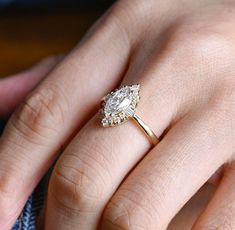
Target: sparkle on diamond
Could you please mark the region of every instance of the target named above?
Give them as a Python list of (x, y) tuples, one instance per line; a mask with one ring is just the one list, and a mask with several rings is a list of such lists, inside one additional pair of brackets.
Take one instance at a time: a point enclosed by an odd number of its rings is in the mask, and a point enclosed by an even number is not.
[(114, 114), (114, 115), (120, 112), (125, 111), (130, 105), (132, 101), (130, 89), (129, 87), (125, 87), (127, 88), (122, 88), (115, 92), (111, 96), (107, 101), (104, 109), (106, 114)]

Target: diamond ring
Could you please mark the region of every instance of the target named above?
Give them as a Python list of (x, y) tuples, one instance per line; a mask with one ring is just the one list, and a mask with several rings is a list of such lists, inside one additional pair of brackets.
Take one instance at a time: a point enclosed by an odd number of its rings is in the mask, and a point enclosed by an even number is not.
[(155, 146), (159, 141), (158, 137), (154, 133), (151, 128), (146, 125), (136, 114), (136, 109), (140, 99), (139, 91), (140, 91), (140, 84), (134, 84), (136, 85), (124, 86), (110, 93), (102, 99), (102, 107), (100, 111), (101, 117), (101, 123), (103, 127), (110, 127), (118, 125), (132, 118), (147, 135), (151, 143)]

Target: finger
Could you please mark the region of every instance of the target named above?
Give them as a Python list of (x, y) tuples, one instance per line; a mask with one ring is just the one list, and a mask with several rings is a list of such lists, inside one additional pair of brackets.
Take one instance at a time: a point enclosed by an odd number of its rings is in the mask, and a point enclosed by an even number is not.
[[(148, 142), (140, 131), (131, 123), (127, 123), (113, 129), (103, 129), (97, 121), (98, 114), (83, 128), (63, 154), (54, 170), (50, 183), (47, 201), (46, 220), (45, 229), (74, 229), (78, 226), (82, 229), (95, 229), (99, 222), (103, 210), (106, 204), (121, 182), (126, 174), (141, 157), (149, 150), (150, 146)], [(132, 143), (128, 146), (126, 144), (126, 142)]]
[[(46, 216), (46, 229), (71, 229), (79, 227), (82, 229), (95, 229), (98, 224), (103, 211), (110, 198), (117, 189), (126, 176), (149, 150), (151, 147), (138, 128), (130, 122), (128, 122), (112, 129), (105, 129), (99, 126), (96, 116), (80, 131), (61, 157), (53, 173), (49, 189)], [(141, 55), (133, 57), (124, 80), (122, 84), (132, 84), (137, 82), (141, 83), (141, 100), (138, 110), (138, 115), (144, 119), (159, 137), (168, 127), (186, 114), (196, 97), (200, 99), (196, 107), (199, 107), (206, 103), (207, 99), (214, 88), (214, 84), (210, 85), (211, 92), (205, 90), (205, 86), (201, 87), (201, 82), (195, 80), (198, 76), (198, 69), (188, 64), (187, 53), (194, 48), (196, 54), (198, 54), (198, 43), (202, 44), (201, 40), (195, 42), (195, 36), (193, 33), (192, 42), (185, 50), (185, 41), (181, 38), (179, 39), (181, 44), (176, 52), (176, 44), (165, 44), (167, 52), (163, 52), (164, 56), (154, 54), (149, 56), (149, 52), (147, 52), (147, 57), (143, 55), (143, 50), (137, 50)], [(161, 65), (156, 68), (156, 58), (161, 59)], [(184, 82), (189, 87), (182, 87), (182, 82)], [(208, 63), (204, 64), (208, 72)], [(150, 51), (154, 47), (148, 47)], [(192, 86), (195, 91), (191, 92)], [(187, 35), (187, 45), (188, 43), (188, 33)], [(196, 56), (195, 60), (200, 60)], [(212, 73), (205, 72), (208, 75)]]
[(206, 207), (208, 203), (212, 197), (215, 191), (215, 186), (208, 183), (206, 183), (195, 195), (177, 214), (171, 222), (168, 227), (167, 230), (185, 230), (192, 229), (192, 227), (197, 219)]
[(227, 140), (229, 136), (229, 132), (225, 131), (221, 132), (224, 128), (225, 121), (219, 116), (215, 116), (215, 108), (203, 110), (202, 107), (198, 113), (189, 114), (175, 125), (171, 129), (164, 138), (137, 166), (134, 170), (123, 183), (108, 204), (104, 213), (102, 228), (106, 230), (113, 229), (166, 229), (172, 219), (184, 205), (210, 177), (231, 155), (231, 143)]
[[(46, 218), (45, 229), (75, 229), (79, 226), (80, 229), (96, 229), (105, 206), (110, 198), (127, 174), (133, 167), (149, 150), (151, 146), (142, 132), (131, 122), (127, 122), (114, 128), (106, 129), (100, 126), (100, 122), (98, 120), (99, 114), (92, 118), (73, 140), (62, 155), (54, 170), (50, 183), (47, 201)], [(156, 99), (159, 110), (154, 112), (154, 117), (158, 117), (158, 122), (154, 122), (152, 114), (142, 112), (153, 105), (150, 103), (140, 103), (141, 111), (138, 110), (139, 115), (145, 119), (154, 129), (156, 134), (160, 136), (163, 131), (169, 124), (172, 118), (172, 114), (175, 114), (175, 107), (171, 106), (165, 107), (165, 103), (168, 105), (177, 103), (173, 95), (166, 91), (165, 85), (156, 83), (155, 88), (149, 91), (149, 84), (142, 84), (141, 95), (144, 98), (149, 98), (153, 90), (158, 92)], [(127, 77), (133, 75), (130, 71)]]
[(7, 117), (23, 99), (35, 86), (40, 80), (46, 76), (57, 63), (61, 60), (61, 56), (56, 56), (58, 57), (50, 57), (43, 60), (28, 70), (25, 71), (3, 79), (0, 79), (0, 117)]
[(129, 41), (121, 26), (114, 19), (107, 22), (98, 24), (81, 43), (67, 56), (29, 96), (25, 99), (23, 104), (18, 108), (11, 118), (2, 137), (0, 145), (0, 209), (5, 211), (0, 216), (0, 225), (2, 229), (8, 229), (13, 223), (23, 206), (27, 198), (56, 157), (58, 151), (72, 135), (86, 121), (97, 106), (104, 95), (119, 82), (126, 67), (129, 56)]
[(235, 199), (234, 201), (235, 193), (235, 188), (234, 184), (235, 178), (234, 163), (232, 163), (226, 167), (220, 184), (214, 196), (210, 202), (205, 210), (195, 224), (193, 230), (219, 229), (228, 230), (235, 229), (235, 221), (234, 217), (235, 211)]

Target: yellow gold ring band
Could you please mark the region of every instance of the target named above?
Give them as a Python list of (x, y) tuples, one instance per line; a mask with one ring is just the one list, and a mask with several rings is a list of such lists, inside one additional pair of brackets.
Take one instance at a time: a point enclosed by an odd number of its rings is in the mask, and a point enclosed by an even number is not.
[(140, 99), (139, 93), (140, 89), (140, 84), (135, 84), (137, 85), (125, 86), (120, 88), (113, 91), (103, 98), (102, 103), (102, 107), (100, 111), (101, 117), (101, 123), (103, 127), (110, 127), (118, 125), (132, 118), (145, 133), (148, 137), (152, 145), (158, 144), (159, 140), (151, 128), (144, 123), (136, 114), (136, 109)]

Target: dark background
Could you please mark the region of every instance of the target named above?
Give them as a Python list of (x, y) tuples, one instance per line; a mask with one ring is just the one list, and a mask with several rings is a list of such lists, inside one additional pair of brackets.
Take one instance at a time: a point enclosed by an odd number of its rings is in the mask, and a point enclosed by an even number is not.
[(66, 7), (83, 6), (87, 6), (90, 5), (90, 6), (99, 5), (106, 5), (110, 3), (112, 1), (110, 0), (0, 0), (0, 6), (5, 7), (36, 7), (40, 6), (40, 7), (44, 6), (51, 7), (49, 6), (57, 7), (61, 6)]
[(57, 0), (0, 0), (0, 77), (8, 76), (29, 67), (44, 57), (50, 55), (62, 54), (67, 52), (73, 47), (74, 47), (87, 30), (104, 12), (111, 4), (112, 1), (108, 0)]

